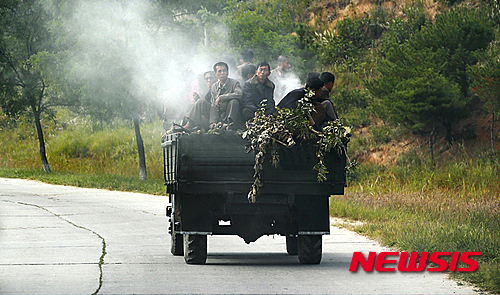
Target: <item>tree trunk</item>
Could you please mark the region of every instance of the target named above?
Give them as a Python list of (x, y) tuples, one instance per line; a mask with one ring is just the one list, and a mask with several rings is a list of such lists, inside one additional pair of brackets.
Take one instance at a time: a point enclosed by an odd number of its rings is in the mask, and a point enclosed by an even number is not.
[(433, 145), (435, 141), (435, 128), (433, 128), (429, 135), (429, 143), (430, 155), (431, 165), (434, 165), (434, 154)]
[[(443, 124), (445, 128), (446, 132), (446, 138), (448, 145), (448, 147), (451, 147), (453, 143), (454, 138), (453, 140), (452, 130), (452, 126), (451, 122), (444, 122)], [(435, 137), (435, 134), (434, 135)]]
[(490, 128), (490, 145), (493, 152), (495, 152), (494, 135), (494, 127), (495, 113), (496, 112), (492, 111), (492, 116)]
[(35, 124), (37, 132), (39, 143), (39, 149), (42, 163), (43, 169), (46, 172), (51, 172), (51, 171), (46, 155), (45, 145), (43, 132), (40, 120), (40, 114), (35, 105), (31, 103), (31, 108), (33, 112), (35, 121)]
[(207, 25), (204, 25), (204, 43), (205, 47), (209, 47), (210, 45), (210, 40), (207, 28)]
[(145, 155), (144, 145), (140, 131), (140, 124), (138, 119), (133, 119), (135, 133), (138, 152), (139, 160), (139, 164), (140, 172), (139, 176), (140, 180), (146, 180), (147, 178), (146, 164)]

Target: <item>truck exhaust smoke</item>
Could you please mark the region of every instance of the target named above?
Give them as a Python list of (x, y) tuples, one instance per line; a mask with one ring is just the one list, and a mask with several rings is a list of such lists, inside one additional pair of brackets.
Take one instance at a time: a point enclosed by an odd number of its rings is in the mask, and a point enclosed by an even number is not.
[(82, 1), (74, 8), (72, 17), (65, 30), (73, 37), (77, 53), (70, 58), (70, 65), (75, 77), (90, 88), (96, 90), (96, 97), (87, 97), (92, 103), (99, 102), (103, 107), (116, 106), (116, 112), (135, 112), (142, 108), (141, 104), (156, 102), (162, 103), (174, 119), (179, 118), (190, 103), (189, 83), (195, 78), (195, 73), (202, 73), (210, 69), (216, 58), (204, 53), (197, 53), (201, 42), (199, 36), (203, 36), (203, 29), (190, 35), (181, 32), (174, 23), (174, 15), (169, 23), (161, 22), (155, 16), (159, 10), (151, 1)]

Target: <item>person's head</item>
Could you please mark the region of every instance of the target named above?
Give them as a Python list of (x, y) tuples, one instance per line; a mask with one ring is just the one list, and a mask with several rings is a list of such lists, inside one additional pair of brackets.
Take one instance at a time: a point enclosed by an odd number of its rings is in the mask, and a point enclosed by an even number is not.
[(318, 72), (309, 72), (306, 76), (306, 80), (307, 82), (310, 78), (314, 77), (316, 77), (320, 78), (320, 73)]
[(277, 63), (278, 61), (278, 68), (285, 72), (288, 72), (291, 66), (291, 62), (290, 57), (289, 57), (285, 55), (280, 55), (278, 58)]
[(254, 64), (247, 64), (242, 68), (241, 73), (241, 75), (244, 81), (245, 81), (251, 78), (255, 75), (257, 68), (258, 67)]
[(269, 63), (265, 62), (260, 62), (257, 66), (255, 73), (257, 76), (258, 80), (262, 83), (263, 83), (266, 81), (270, 74), (270, 67)]
[(226, 79), (227, 80), (229, 69), (227, 63), (221, 61), (214, 64), (213, 69), (215, 73), (216, 78), (222, 82), (225, 83)]
[(326, 89), (327, 87), (328, 91), (331, 91), (334, 85), (335, 79), (335, 77), (333, 73), (329, 72), (322, 72), (320, 76), (320, 78), (323, 82)]
[(318, 77), (314, 76), (308, 79), (305, 87), (306, 89), (310, 89), (314, 91), (315, 93), (314, 97), (317, 97), (321, 92), (322, 88), (324, 85), (323, 81)]
[(254, 56), (254, 52), (250, 49), (243, 49), (241, 53), (241, 62), (244, 63), (249, 63), (253, 62)]
[(220, 60), (224, 62), (228, 65), (228, 77), (234, 78), (238, 78), (234, 75), (236, 75), (237, 63), (236, 59), (232, 56), (231, 56), (227, 55), (229, 56), (225, 56)]
[(204, 84), (209, 88), (215, 83), (217, 79), (216, 79), (214, 71), (208, 71), (203, 74)]

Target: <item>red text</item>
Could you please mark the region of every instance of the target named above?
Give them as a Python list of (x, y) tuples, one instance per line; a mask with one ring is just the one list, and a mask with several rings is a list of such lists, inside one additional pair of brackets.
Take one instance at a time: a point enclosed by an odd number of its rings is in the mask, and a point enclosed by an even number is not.
[[(478, 267), (478, 262), (470, 258), (470, 256), (479, 256), (482, 252), (465, 252), (460, 254), (459, 252), (435, 252), (431, 253), (427, 252), (381, 252), (378, 254), (375, 252), (369, 252), (367, 259), (362, 252), (354, 252), (350, 266), (349, 271), (354, 272), (358, 270), (358, 266), (361, 266), (364, 271), (369, 272), (374, 270), (380, 272), (394, 272), (396, 269), (401, 272), (439, 271), (438, 272), (449, 270), (449, 271), (468, 272), (475, 271)], [(457, 267), (460, 261), (465, 267)], [(432, 267), (428, 267), (428, 263), (433, 263)]]

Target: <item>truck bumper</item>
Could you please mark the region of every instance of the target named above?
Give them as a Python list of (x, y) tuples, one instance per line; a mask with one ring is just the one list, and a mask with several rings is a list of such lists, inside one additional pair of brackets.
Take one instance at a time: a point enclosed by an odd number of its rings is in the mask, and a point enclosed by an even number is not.
[(310, 235), (320, 235), (329, 234), (329, 215), (328, 196), (281, 195), (267, 196), (260, 196), (257, 203), (249, 203), (244, 195), (221, 196), (217, 197), (212, 196), (185, 195), (176, 197), (176, 201), (180, 202), (181, 218), (176, 229), (178, 233), (189, 234), (228, 235), (237, 235), (241, 237), (248, 243), (253, 242), (263, 235), (270, 235), (277, 234), (285, 236)]

